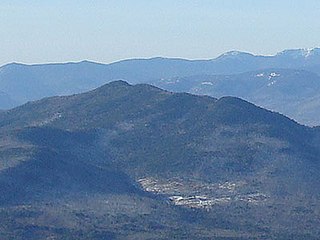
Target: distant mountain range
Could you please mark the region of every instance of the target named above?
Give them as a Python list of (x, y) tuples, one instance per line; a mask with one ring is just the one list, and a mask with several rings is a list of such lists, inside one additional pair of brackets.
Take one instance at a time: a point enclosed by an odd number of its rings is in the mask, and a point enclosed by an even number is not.
[(229, 75), (202, 75), (161, 79), (152, 84), (171, 91), (186, 92), (202, 95), (208, 95), (217, 97), (230, 96), (240, 97), (270, 110), (276, 111), (286, 115), (301, 123), (311, 126), (320, 125), (320, 120), (318, 116), (320, 112), (320, 76), (314, 73), (303, 70), (283, 69), (264, 69), (251, 72)]
[[(317, 114), (320, 108), (320, 96), (316, 90), (320, 85), (319, 77), (320, 71), (320, 48), (310, 49), (287, 50), (272, 56), (258, 56), (236, 51), (229, 52), (211, 60), (193, 60), (162, 58), (126, 60), (110, 64), (101, 64), (85, 61), (77, 63), (33, 65), (27, 65), (14, 63), (0, 67), (0, 109), (8, 109), (25, 103), (29, 101), (38, 100), (44, 97), (59, 95), (66, 95), (84, 92), (95, 88), (114, 80), (125, 80), (132, 84), (141, 83), (149, 83), (170, 90), (179, 91), (186, 91), (199, 94), (209, 94), (214, 97), (218, 97), (222, 94), (240, 97), (266, 108), (280, 112), (304, 124), (313, 125), (320, 125)], [(231, 85), (227, 80), (231, 78), (240, 80), (233, 80)], [(273, 81), (265, 80), (269, 78), (280, 80)], [(251, 74), (259, 75), (263, 73), (267, 74), (259, 77)], [(218, 87), (210, 84), (219, 82)], [(205, 84), (207, 80), (212, 83)], [(179, 83), (175, 80), (179, 79)]]
[(320, 192), (318, 187), (320, 182), (320, 129), (300, 125), (284, 116), (261, 108), (235, 97), (223, 97), (218, 99), (210, 97), (168, 92), (147, 84), (131, 85), (123, 81), (115, 81), (89, 92), (76, 95), (46, 98), (0, 113), (0, 239), (12, 239), (206, 239), (318, 239), (320, 219)]

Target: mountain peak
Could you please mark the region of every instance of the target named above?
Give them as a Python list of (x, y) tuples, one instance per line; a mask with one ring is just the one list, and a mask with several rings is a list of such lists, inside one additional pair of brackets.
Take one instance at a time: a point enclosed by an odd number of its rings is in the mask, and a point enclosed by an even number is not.
[(103, 89), (111, 89), (109, 88), (116, 89), (120, 89), (125, 88), (133, 86), (131, 85), (127, 82), (124, 80), (118, 79), (120, 80), (116, 80), (103, 85), (104, 86), (99, 87), (94, 90), (95, 91)]
[(223, 55), (227, 56), (231, 56), (229, 55), (234, 56), (243, 54), (247, 54), (247, 53), (239, 51), (233, 50), (234, 51), (230, 51), (223, 54)]
[(250, 53), (244, 52), (233, 50), (234, 51), (230, 51), (223, 54), (218, 57), (217, 59), (231, 59), (231, 58), (233, 59), (243, 57), (250, 57), (254, 56), (254, 55)]
[(118, 80), (116, 80), (106, 84), (105, 86), (113, 86), (117, 87), (126, 86), (131, 86), (129, 83), (124, 80), (120, 79)]
[(288, 56), (297, 58), (299, 57), (303, 57), (307, 58), (314, 55), (320, 55), (320, 48), (303, 48), (299, 49), (295, 49), (285, 50), (281, 52), (280, 52), (275, 56)]
[(8, 67), (15, 67), (26, 66), (28, 65), (20, 63), (14, 62), (6, 64), (2, 66), (1, 67), (1, 68)]

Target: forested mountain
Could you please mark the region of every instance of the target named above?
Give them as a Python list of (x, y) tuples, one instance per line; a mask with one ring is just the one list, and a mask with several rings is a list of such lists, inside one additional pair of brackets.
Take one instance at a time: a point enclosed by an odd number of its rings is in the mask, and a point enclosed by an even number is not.
[[(309, 125), (319, 125), (319, 121), (315, 113), (320, 109), (319, 95), (317, 90), (320, 85), (319, 76), (320, 56), (318, 48), (307, 50), (286, 50), (274, 56), (258, 56), (247, 53), (233, 51), (224, 54), (215, 59), (207, 60), (192, 60), (163, 58), (141, 59), (133, 59), (121, 61), (110, 64), (101, 64), (85, 61), (77, 63), (27, 65), (14, 63), (0, 67), (0, 109), (8, 109), (33, 100), (38, 100), (44, 97), (75, 94), (91, 90), (111, 81), (118, 80), (124, 80), (134, 84), (139, 83), (147, 83), (170, 90), (174, 90), (179, 92), (186, 91), (198, 94), (208, 94), (214, 97), (229, 95), (243, 98), (265, 108), (280, 112), (293, 118), (301, 123)], [(303, 94), (295, 95), (297, 89), (303, 90)], [(210, 86), (214, 81), (218, 86)], [(274, 80), (279, 80), (276, 85)]]
[(235, 97), (214, 98), (183, 93), (172, 93), (146, 84), (130, 85), (123, 81), (115, 81), (89, 92), (76, 95), (47, 98), (20, 106), (11, 110), (0, 112), (0, 132), (1, 136), (0, 161), (0, 239), (71, 239), (272, 239), (318, 239), (319, 207), (320, 134), (318, 128), (305, 127), (284, 116), (261, 108)]

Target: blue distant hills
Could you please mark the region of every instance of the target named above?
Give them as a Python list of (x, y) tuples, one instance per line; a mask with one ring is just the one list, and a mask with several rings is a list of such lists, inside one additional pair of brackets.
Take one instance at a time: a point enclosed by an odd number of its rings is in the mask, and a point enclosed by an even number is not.
[(29, 65), (14, 63), (0, 67), (0, 109), (8, 109), (28, 102), (51, 96), (75, 94), (91, 90), (104, 84), (116, 80), (124, 80), (132, 84), (141, 83), (148, 83), (172, 91), (185, 91), (201, 95), (205, 94), (215, 97), (229, 95), (239, 97), (271, 110), (280, 112), (303, 124), (314, 126), (320, 124), (316, 113), (320, 111), (320, 48), (304, 49), (286, 50), (273, 56), (262, 56), (236, 51), (228, 52), (214, 59), (206, 60), (190, 60), (174, 58), (129, 59), (109, 64), (103, 64), (86, 61), (72, 63)]

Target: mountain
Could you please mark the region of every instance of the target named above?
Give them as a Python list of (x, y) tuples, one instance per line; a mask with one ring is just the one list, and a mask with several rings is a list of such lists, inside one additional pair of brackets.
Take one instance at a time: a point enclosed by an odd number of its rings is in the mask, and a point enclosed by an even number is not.
[(66, 95), (88, 91), (114, 80), (125, 80), (133, 84), (140, 83), (152, 83), (160, 79), (166, 79), (199, 75), (227, 75), (272, 68), (299, 69), (319, 74), (320, 56), (320, 50), (317, 48), (313, 49), (287, 50), (272, 56), (259, 56), (247, 53), (235, 51), (226, 53), (214, 59), (206, 60), (189, 60), (173, 58), (130, 59), (109, 64), (100, 64), (87, 61), (77, 63), (28, 65), (13, 63), (0, 67), (0, 91), (7, 95), (6, 101), (0, 101), (0, 109), (7, 109), (25, 103), (29, 101), (38, 100), (44, 97), (59, 95)]
[(302, 126), (282, 115), (265, 110), (239, 98), (231, 97), (214, 98), (183, 93), (172, 93), (146, 84), (130, 85), (123, 81), (115, 81), (89, 92), (68, 96), (47, 98), (20, 106), (11, 110), (0, 112), (0, 188), (3, 193), (0, 199), (0, 235), (2, 239), (42, 239), (46, 238), (63, 239), (317, 239), (319, 235), (319, 205), (320, 135), (319, 129)]
[(3, 109), (7, 109), (12, 108), (15, 106), (16, 106), (20, 105), (14, 100), (6, 93), (4, 92), (0, 92), (0, 101), (3, 107)]
[(317, 74), (302, 70), (286, 69), (264, 69), (245, 73), (229, 75), (201, 75), (184, 77), (180, 77), (157, 80), (152, 84), (171, 91), (182, 92), (187, 92), (195, 94), (215, 96), (215, 97), (230, 96), (239, 97), (254, 103), (262, 107), (279, 112), (294, 119), (299, 122), (311, 126), (320, 125), (319, 119), (317, 114), (320, 110), (320, 78)]

